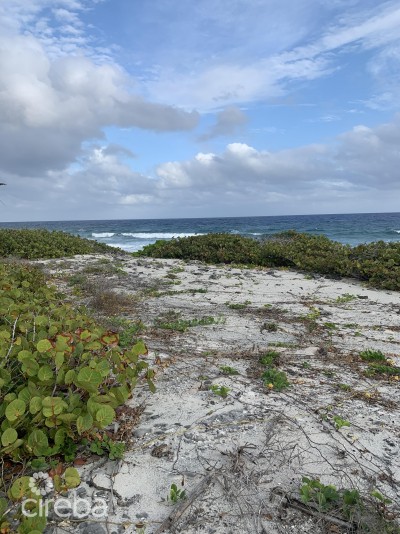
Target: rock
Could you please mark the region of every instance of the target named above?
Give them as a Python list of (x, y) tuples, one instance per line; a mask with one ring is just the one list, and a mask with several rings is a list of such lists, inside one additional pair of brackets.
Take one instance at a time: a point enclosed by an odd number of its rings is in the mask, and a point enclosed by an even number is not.
[(133, 432), (133, 436), (139, 438), (144, 436), (152, 431), (153, 430), (149, 427), (146, 427), (137, 429)]
[(82, 534), (107, 534), (105, 529), (98, 523), (95, 523), (85, 522), (80, 524), (79, 528), (79, 532)]
[(95, 475), (92, 479), (92, 483), (94, 487), (100, 490), (111, 490), (112, 484), (111, 485), (111, 480), (109, 476), (103, 473), (100, 473)]

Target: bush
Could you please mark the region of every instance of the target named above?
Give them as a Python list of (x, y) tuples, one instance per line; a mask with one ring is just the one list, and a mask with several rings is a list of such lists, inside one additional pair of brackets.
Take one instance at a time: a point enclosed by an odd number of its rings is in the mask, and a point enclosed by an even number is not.
[(17, 257), (27, 259), (52, 258), (58, 258), (80, 254), (103, 253), (111, 253), (122, 252), (121, 250), (107, 245), (59, 231), (50, 231), (43, 229), (0, 229), (0, 257)]
[(329, 240), (327, 237), (299, 233), (295, 231), (287, 231), (265, 240), (260, 240), (229, 234), (212, 234), (175, 239), (168, 241), (158, 241), (154, 244), (146, 246), (143, 250), (134, 254), (138, 256), (146, 256), (162, 258), (175, 258), (187, 260), (198, 260), (210, 263), (246, 264), (250, 266), (295, 268), (303, 271), (335, 276), (348, 276), (368, 282), (372, 286), (385, 289), (400, 290), (400, 243), (391, 243), (377, 242), (353, 247)]
[[(100, 436), (99, 432), (113, 422), (116, 416), (115, 409), (129, 398), (138, 378), (143, 375), (153, 390), (152, 372), (144, 361), (139, 360), (139, 356), (148, 352), (142, 341), (128, 348), (119, 346), (118, 334), (102, 329), (91, 318), (59, 300), (56, 290), (47, 286), (43, 274), (31, 265), (10, 264), (0, 264), (0, 453), (3, 458), (33, 466), (46, 465), (47, 458), (62, 456), (69, 460), (73, 459), (77, 443), (91, 443)], [(28, 475), (14, 480), (8, 491), (8, 498), (18, 503), (24, 498), (31, 497)], [(53, 477), (55, 491), (62, 491), (79, 483), (79, 477), (75, 469), (67, 468), (63, 480), (59, 475)], [(33, 527), (24, 517), (19, 532), (41, 531), (43, 525)]]

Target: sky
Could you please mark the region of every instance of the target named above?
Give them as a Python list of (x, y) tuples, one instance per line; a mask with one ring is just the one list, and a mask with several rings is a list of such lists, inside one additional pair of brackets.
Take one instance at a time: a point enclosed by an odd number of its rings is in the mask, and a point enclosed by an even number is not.
[(330, 213), (400, 212), (400, 5), (398, 0), (140, 0), (0, 0), (0, 183), (0, 221), (23, 221), (248, 216)]

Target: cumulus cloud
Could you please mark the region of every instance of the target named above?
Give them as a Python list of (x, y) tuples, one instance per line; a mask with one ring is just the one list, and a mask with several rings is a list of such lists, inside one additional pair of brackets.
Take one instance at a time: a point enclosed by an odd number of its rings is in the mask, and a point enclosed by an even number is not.
[[(63, 36), (52, 39), (52, 51), (57, 40), (58, 54), (50, 54), (43, 36), (50, 27), (45, 21), (40, 36), (33, 33), (19, 33), (26, 23), (35, 21), (39, 11), (52, 3), (38, 0), (22, 4), (16, 1), (10, 3), (14, 10), (2, 8), (5, 19), (1, 22), (0, 27), (7, 29), (0, 39), (0, 172), (24, 176), (38, 176), (50, 170), (61, 170), (82, 155), (82, 143), (88, 139), (104, 137), (103, 130), (106, 126), (133, 127), (159, 132), (189, 130), (195, 127), (198, 121), (198, 112), (185, 111), (169, 105), (149, 102), (135, 91), (135, 83), (121, 67), (113, 61), (99, 62), (85, 54), (85, 47), (81, 48), (78, 54), (65, 54), (62, 49), (66, 42)], [(81, 8), (81, 3), (65, 0), (54, 3), (59, 7), (53, 10), (55, 16), (69, 22), (80, 31), (76, 13), (69, 10)], [(16, 28), (11, 23), (11, 14), (16, 16)]]
[(236, 133), (246, 125), (248, 121), (248, 118), (245, 113), (235, 106), (231, 106), (226, 108), (217, 114), (215, 123), (209, 130), (209, 131), (198, 137), (199, 141), (206, 141), (221, 136), (228, 136)]
[(155, 217), (160, 216), (235, 215), (353, 211), (356, 205), (368, 211), (395, 211), (400, 193), (397, 171), (400, 165), (400, 114), (392, 122), (372, 128), (360, 125), (334, 139), (328, 144), (315, 144), (279, 151), (259, 150), (244, 143), (229, 143), (221, 153), (199, 153), (190, 160), (165, 162), (157, 167), (155, 175), (151, 176), (135, 171), (131, 153), (121, 153), (126, 160), (122, 162), (120, 147), (113, 145), (91, 146), (81, 159), (79, 167), (73, 166), (66, 170), (49, 171), (43, 176), (32, 176), (29, 180), (16, 176), (2, 192), (4, 200), (18, 220), (27, 206), (36, 219), (45, 213), (54, 218), (67, 218), (71, 212), (78, 218), (95, 218), (100, 212), (104, 218)]
[[(290, 202), (294, 199), (301, 199), (307, 206), (311, 199), (329, 200), (333, 206), (336, 200), (345, 197), (354, 200), (360, 194), (369, 194), (372, 200), (377, 192), (385, 193), (389, 199), (393, 198), (393, 191), (398, 191), (400, 187), (397, 170), (400, 164), (400, 155), (398, 148), (400, 141), (400, 114), (390, 123), (373, 128), (360, 125), (339, 136), (330, 144), (317, 144), (273, 152), (256, 149), (243, 143), (230, 143), (222, 154), (200, 153), (191, 160), (183, 162), (169, 162), (159, 166), (157, 172), (159, 178), (158, 187), (163, 192), (169, 191), (188, 198), (193, 202), (197, 195), (202, 199), (204, 191), (211, 192), (219, 200), (230, 197), (260, 204), (263, 198), (266, 203), (284, 199)], [(280, 211), (285, 212), (284, 203)]]

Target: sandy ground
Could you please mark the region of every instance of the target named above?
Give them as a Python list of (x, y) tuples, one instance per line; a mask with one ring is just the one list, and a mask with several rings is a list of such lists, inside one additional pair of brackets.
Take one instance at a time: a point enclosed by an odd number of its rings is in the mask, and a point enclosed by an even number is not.
[[(151, 394), (144, 383), (135, 388), (130, 407), (144, 406), (140, 421), (126, 436), (127, 448), (122, 461), (91, 460), (80, 468), (83, 482), (77, 493), (88, 500), (100, 495), (109, 501), (108, 521), (95, 522), (89, 517), (48, 527), (48, 532), (110, 533), (125, 532), (167, 532), (192, 533), (298, 533), (347, 532), (348, 523), (304, 512), (298, 499), (303, 475), (340, 488), (357, 488), (366, 496), (376, 489), (393, 501), (391, 507), (395, 512), (400, 501), (399, 418), (399, 382), (384, 376), (366, 377), (367, 364), (358, 355), (364, 349), (380, 350), (400, 366), (400, 293), (370, 289), (352, 280), (336, 280), (284, 270), (250, 270), (174, 260), (136, 259), (125, 256), (93, 256), (43, 262), (58, 286), (72, 293), (67, 281), (81, 272), (100, 291), (107, 290), (134, 297), (116, 312), (132, 322), (142, 321), (146, 328), (141, 335), (150, 350), (146, 358), (156, 370), (156, 394)], [(279, 392), (264, 382), (260, 357), (270, 350), (278, 351), (277, 368), (286, 373), (291, 386)], [(188, 327), (184, 332), (159, 327), (163, 322), (173, 326), (179, 320), (199, 319), (212, 316), (212, 324)], [(188, 495), (175, 504), (166, 499), (172, 483)], [(229, 389), (226, 399), (209, 390), (211, 386), (224, 386)], [(370, 520), (371, 532), (382, 533), (373, 516)], [(230, 367), (235, 374), (224, 374), (223, 366)], [(90, 304), (90, 297), (78, 296), (84, 303)], [(110, 429), (118, 433), (123, 422)]]

